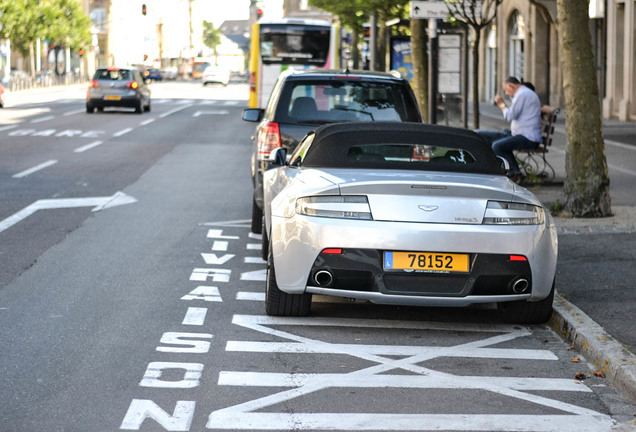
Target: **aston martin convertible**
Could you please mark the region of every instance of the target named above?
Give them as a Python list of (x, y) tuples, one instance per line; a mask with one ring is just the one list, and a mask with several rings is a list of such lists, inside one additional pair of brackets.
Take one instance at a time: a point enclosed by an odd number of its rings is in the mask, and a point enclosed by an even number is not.
[(308, 134), (290, 157), (282, 147), (270, 154), (271, 169), (265, 171), (264, 186), (263, 258), (267, 260), (266, 314), (278, 316), (304, 316), (310, 314), (312, 295), (316, 294), (366, 300), (379, 304), (459, 307), (482, 303), (496, 303), (504, 321), (529, 324), (546, 322), (551, 316), (558, 245), (556, 228), (550, 214), (533, 194), (505, 177), (506, 162), (496, 157), (488, 144), (478, 134), (467, 130), (426, 124), (373, 122), (325, 125)]

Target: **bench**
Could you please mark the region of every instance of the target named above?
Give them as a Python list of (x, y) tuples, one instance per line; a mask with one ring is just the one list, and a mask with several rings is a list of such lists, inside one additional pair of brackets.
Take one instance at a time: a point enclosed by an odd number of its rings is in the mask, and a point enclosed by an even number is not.
[(541, 108), (542, 116), (542, 140), (536, 148), (517, 150), (517, 157), (522, 174), (527, 177), (530, 182), (536, 182), (540, 181), (547, 182), (554, 180), (555, 176), (555, 170), (548, 161), (546, 157), (548, 149), (551, 145), (555, 127), (555, 123), (560, 110), (547, 106)]

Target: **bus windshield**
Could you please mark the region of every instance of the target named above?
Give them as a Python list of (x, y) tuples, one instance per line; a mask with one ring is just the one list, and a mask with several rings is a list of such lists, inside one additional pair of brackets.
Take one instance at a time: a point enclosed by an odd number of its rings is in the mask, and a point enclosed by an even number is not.
[(264, 64), (289, 64), (318, 66), (324, 66), (327, 61), (329, 54), (330, 26), (321, 26), (297, 24), (267, 24), (263, 23), (260, 27), (260, 43), (261, 59)]

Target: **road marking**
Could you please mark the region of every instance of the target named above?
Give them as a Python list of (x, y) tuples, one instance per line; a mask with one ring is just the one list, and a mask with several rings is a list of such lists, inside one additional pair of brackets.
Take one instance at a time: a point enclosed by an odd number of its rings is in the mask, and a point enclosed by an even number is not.
[[(554, 361), (559, 358), (548, 350), (498, 348), (508, 342), (532, 335), (529, 330), (519, 327), (500, 325), (481, 325), (454, 323), (402, 322), (375, 320), (276, 317), (235, 315), (232, 323), (277, 339), (288, 339), (285, 342), (227, 341), (226, 351), (281, 353), (320, 353), (350, 356), (373, 364), (348, 373), (310, 373), (298, 374), (267, 372), (221, 371), (218, 385), (267, 387), (278, 388), (283, 386), (292, 388), (211, 412), (206, 427), (212, 429), (236, 429), (249, 430), (255, 428), (273, 430), (319, 430), (323, 429), (393, 431), (418, 430), (508, 431), (532, 430), (537, 431), (590, 431), (608, 429), (613, 423), (611, 417), (589, 409), (528, 392), (546, 390), (589, 392), (589, 390), (567, 379), (470, 376), (459, 376), (425, 367), (429, 360), (448, 357), (525, 359)], [(276, 412), (275, 406), (290, 406), (293, 400), (325, 390), (368, 388), (430, 388), (485, 391), (544, 407), (564, 411), (558, 415), (457, 414), (428, 414), (348, 412), (345, 405), (342, 413)], [(433, 329), (452, 332), (465, 331), (475, 334), (481, 332), (490, 333), (469, 342), (451, 346), (379, 345), (333, 343), (303, 336), (302, 326), (373, 328), (379, 327), (396, 331), (404, 329)]]
[(79, 109), (81, 110), (76, 110), (67, 112), (62, 115), (64, 116), (70, 116), (82, 113), (86, 111), (85, 109)]
[[(220, 222), (212, 222), (202, 223), (199, 225), (206, 226), (224, 226), (228, 227), (249, 228), (252, 220), (245, 219), (243, 220), (239, 220)], [(250, 233), (250, 238), (252, 238), (252, 233)], [(260, 239), (260, 235), (258, 235), (259, 240)], [(234, 237), (237, 239), (239, 237)]]
[(79, 147), (74, 150), (75, 153), (80, 153), (88, 150), (98, 146), (102, 144), (104, 142), (102, 141), (95, 141), (95, 142)]
[(36, 166), (23, 171), (12, 176), (14, 178), (23, 178), (29, 175), (46, 168), (51, 166), (57, 163), (59, 161), (55, 160), (50, 160), (48, 161), (40, 164)]
[(254, 271), (246, 272), (241, 273), (240, 280), (245, 281), (266, 281), (266, 269), (261, 269), (263, 270), (258, 270)]
[(134, 129), (132, 128), (127, 128), (122, 130), (121, 130), (112, 135), (114, 136), (112, 137), (119, 137), (132, 131)]
[(196, 111), (193, 115), (193, 117), (199, 117), (203, 115), (225, 115), (229, 114), (229, 111), (225, 110), (216, 110), (212, 111)]
[(225, 101), (223, 105), (230, 106), (235, 106), (239, 104), (239, 101)]
[(266, 264), (266, 261), (259, 257), (245, 257), (243, 261), (247, 264)]
[(193, 106), (193, 104), (190, 104), (179, 107), (164, 113), (159, 116), (160, 118), (164, 118), (175, 113), (185, 109)]
[(151, 118), (146, 120), (140, 123), (142, 124), (140, 125), (144, 126), (149, 124), (155, 121), (155, 118)]
[(52, 115), (50, 116), (48, 116), (35, 119), (31, 120), (31, 123), (38, 123), (54, 119), (56, 117)]
[(0, 131), (3, 131), (8, 130), (14, 128), (15, 128), (19, 125), (10, 125), (6, 126), (0, 127)]
[(262, 301), (264, 302), (266, 298), (264, 293), (249, 292), (239, 291), (241, 292), (237, 292), (236, 299), (236, 300), (255, 301)]
[(136, 202), (136, 199), (121, 192), (118, 192), (113, 195), (108, 197), (67, 198), (57, 199), (45, 199), (39, 200), (28, 206), (11, 216), (0, 221), (0, 233), (26, 218), (32, 214), (39, 210), (67, 208), (94, 207), (92, 211), (97, 212), (105, 209)]
[(200, 326), (204, 324), (206, 316), (208, 309), (206, 308), (193, 307), (189, 307), (187, 311), (186, 315), (182, 323), (184, 325), (195, 325)]
[(260, 250), (262, 249), (262, 245), (259, 243), (250, 243), (246, 245), (246, 249), (249, 250)]

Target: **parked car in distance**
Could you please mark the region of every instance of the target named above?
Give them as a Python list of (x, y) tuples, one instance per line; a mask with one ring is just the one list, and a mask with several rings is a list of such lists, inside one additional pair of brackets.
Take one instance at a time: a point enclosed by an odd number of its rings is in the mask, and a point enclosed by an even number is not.
[(270, 96), (266, 109), (247, 109), (243, 111), (243, 120), (257, 122), (251, 159), (251, 172), (254, 189), (252, 208), (252, 232), (261, 234), (263, 198), (262, 176), (268, 166), (268, 158), (271, 151), (278, 147), (284, 147), (289, 155), (293, 152), (301, 139), (311, 130), (323, 124), (338, 122), (382, 121), (401, 122), (421, 122), (422, 118), (414, 94), (407, 80), (387, 73), (355, 71), (309, 69), (305, 70), (288, 70), (280, 75)]
[(135, 109), (135, 112), (140, 113), (151, 110), (151, 92), (144, 79), (138, 69), (133, 67), (108, 67), (98, 69), (89, 83), (86, 99), (86, 109), (87, 113), (93, 113), (96, 108), (99, 111), (103, 111), (105, 107), (130, 107)]
[(222, 85), (227, 86), (230, 80), (230, 70), (222, 66), (215, 65), (211, 65), (206, 68), (203, 72), (201, 79), (204, 86), (208, 84), (217, 83)]
[(162, 80), (162, 76), (159, 70), (160, 69), (156, 69), (150, 68), (152, 69), (146, 69), (144, 72), (144, 78), (147, 80), (160, 81)]
[(551, 317), (557, 256), (557, 231), (550, 214), (533, 194), (508, 179), (500, 162), (484, 139), (472, 131), (435, 125), (377, 122), (326, 125), (308, 134), (287, 161), (286, 148), (272, 150), (270, 161), (274, 167), (264, 173), (265, 226), (263, 236), (263, 253), (267, 256), (266, 313), (270, 315), (301, 316), (309, 314), (313, 294), (317, 294), (367, 300), (378, 304), (437, 306), (466, 306), (479, 303), (497, 303), (504, 322), (543, 323)]

